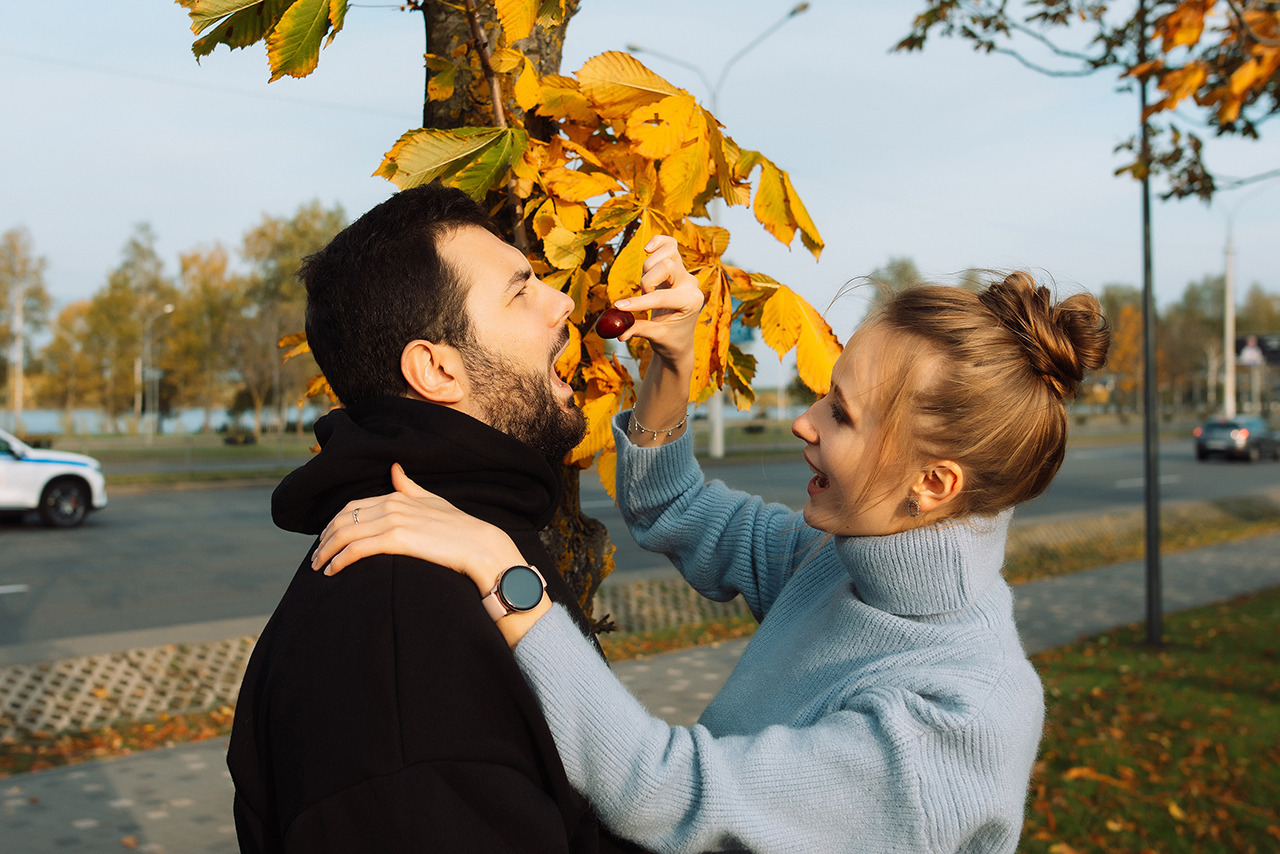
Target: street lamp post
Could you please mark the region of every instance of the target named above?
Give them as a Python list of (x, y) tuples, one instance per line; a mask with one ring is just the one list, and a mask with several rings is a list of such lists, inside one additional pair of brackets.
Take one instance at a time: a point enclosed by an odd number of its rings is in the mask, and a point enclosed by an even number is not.
[(171, 303), (166, 303), (156, 312), (149, 314), (144, 318), (143, 331), (142, 381), (144, 398), (142, 416), (145, 426), (146, 443), (150, 444), (155, 430), (155, 420), (158, 415), (159, 399), (158, 373), (154, 367), (152, 360), (152, 324), (158, 319), (173, 312), (176, 307)]
[[(633, 43), (627, 45), (627, 50), (634, 54), (645, 53), (692, 71), (699, 77), (708, 91), (712, 115), (720, 118), (719, 95), (731, 67), (772, 34), (785, 22), (809, 9), (811, 3), (801, 2), (792, 7), (780, 20), (770, 26), (730, 58), (723, 66), (714, 86), (700, 67), (685, 61)], [(714, 458), (724, 457), (724, 420), (723, 391), (718, 391), (710, 397), (709, 412), (710, 436), (710, 456)], [(713, 225), (719, 226), (719, 198), (713, 198), (711, 202), (711, 218)]]

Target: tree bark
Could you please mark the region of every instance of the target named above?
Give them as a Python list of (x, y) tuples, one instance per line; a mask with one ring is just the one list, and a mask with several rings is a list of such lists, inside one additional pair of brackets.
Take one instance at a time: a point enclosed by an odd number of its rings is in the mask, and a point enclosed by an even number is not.
[[(577, 595), (587, 617), (592, 618), (592, 600), (603, 578), (612, 570), (614, 549), (604, 524), (582, 513), (579, 496), (580, 469), (575, 466), (560, 466), (563, 500), (555, 516), (541, 537), (558, 564), (557, 569)], [(424, 88), (423, 127), (446, 129), (470, 126), (497, 126), (491, 92), (478, 63), (468, 63), (459, 68), (452, 97), (441, 101), (427, 101)], [(450, 57), (458, 46), (472, 42), (470, 23), (461, 8), (429, 0), (418, 8), (423, 16), (427, 53)], [(577, 11), (580, 0), (567, 0), (564, 22), (553, 28), (536, 27), (530, 37), (516, 42), (541, 75), (558, 73), (568, 22)], [(505, 91), (503, 108), (535, 138), (547, 140), (555, 133), (554, 125), (535, 116), (522, 114), (509, 91)], [(491, 45), (496, 44), (497, 21), (492, 4), (480, 4), (476, 12)], [(499, 215), (495, 219), (509, 240), (515, 242), (509, 218)], [(488, 200), (490, 211), (507, 202), (506, 194), (498, 192)], [(606, 616), (593, 621), (598, 632), (613, 629)]]
[[(479, 70), (468, 64), (458, 70), (453, 94), (448, 100), (427, 101), (424, 88), (423, 127), (450, 129), (467, 126), (496, 126), (496, 122), (487, 84)], [(427, 0), (419, 8), (424, 20), (427, 53), (450, 57), (457, 47), (473, 40), (469, 23), (461, 10), (445, 3)], [(535, 27), (531, 36), (516, 43), (533, 62), (539, 74), (558, 73), (568, 22), (577, 11), (580, 0), (567, 0), (565, 19), (559, 26), (551, 28)], [(486, 33), (495, 33), (498, 26), (492, 4), (481, 4), (477, 11)], [(508, 98), (507, 108), (519, 115), (518, 107)], [(426, 73), (428, 81), (431, 73), (428, 69)]]

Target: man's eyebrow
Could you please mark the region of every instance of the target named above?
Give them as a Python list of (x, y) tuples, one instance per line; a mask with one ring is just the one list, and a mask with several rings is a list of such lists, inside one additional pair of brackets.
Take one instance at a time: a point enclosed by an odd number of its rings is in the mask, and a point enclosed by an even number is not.
[(521, 287), (533, 277), (532, 269), (527, 267), (513, 273), (503, 291), (504, 297)]

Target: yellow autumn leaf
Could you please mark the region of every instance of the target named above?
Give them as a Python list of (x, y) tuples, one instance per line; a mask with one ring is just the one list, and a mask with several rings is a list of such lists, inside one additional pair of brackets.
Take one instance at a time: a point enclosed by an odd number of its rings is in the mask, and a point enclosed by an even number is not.
[(681, 90), (650, 70), (632, 56), (624, 52), (610, 51), (588, 60), (576, 74), (580, 88), (603, 117), (611, 119), (624, 119), (639, 108), (668, 96), (684, 94)]
[(524, 57), (523, 68), (514, 85), (514, 93), (517, 103), (522, 110), (528, 111), (533, 109), (538, 105), (541, 95), (541, 88), (537, 72), (532, 62)]
[(813, 307), (788, 287), (780, 285), (768, 298), (763, 307), (760, 326), (762, 338), (780, 357), (795, 347), (797, 354), (797, 367), (801, 380), (818, 395), (825, 395), (830, 387), (831, 372), (841, 352), (841, 345), (826, 322)]
[(695, 329), (694, 356), (694, 366), (690, 384), (690, 400), (706, 400), (723, 382), (724, 372), (728, 358), (729, 338), (732, 310), (725, 281), (714, 268), (706, 268), (698, 278), (704, 297), (704, 304)]
[(678, 220), (688, 215), (693, 208), (695, 196), (706, 186), (710, 177), (708, 146), (706, 140), (701, 138), (693, 140), (663, 160), (658, 168), (658, 179), (661, 195), (657, 203), (659, 208), (671, 219)]
[(544, 173), (544, 183), (549, 192), (561, 199), (573, 202), (583, 202), (595, 197), (611, 192), (621, 191), (622, 187), (609, 174), (602, 172), (586, 172), (562, 167), (558, 167)]
[(1167, 805), (1167, 809), (1171, 817), (1176, 821), (1182, 822), (1187, 820), (1187, 816), (1177, 803), (1170, 801)]
[(543, 239), (543, 249), (546, 260), (558, 269), (567, 270), (580, 266), (585, 261), (585, 245), (592, 240), (570, 230), (557, 223)]
[(555, 75), (541, 77), (537, 113), (555, 119), (561, 119), (585, 125), (592, 125), (598, 121), (598, 115), (588, 99), (581, 91), (577, 82), (571, 78)]
[(757, 361), (753, 355), (745, 353), (736, 345), (730, 343), (729, 354), (725, 380), (731, 390), (735, 406), (740, 410), (748, 410), (752, 408), (757, 398), (751, 385), (755, 376)]
[(788, 174), (785, 170), (781, 172), (787, 197), (788, 207), (792, 219), (799, 228), (803, 244), (809, 249), (815, 260), (819, 259), (821, 252), (825, 245), (793, 185)]
[(616, 502), (617, 498), (616, 491), (616, 478), (617, 458), (616, 449), (612, 444), (607, 448), (603, 450), (596, 462), (597, 474), (603, 487), (608, 495)]
[(1205, 16), (1214, 4), (1215, 0), (1185, 0), (1156, 24), (1156, 31), (1162, 36), (1162, 53), (1168, 53), (1176, 47), (1195, 45), (1199, 41), (1203, 31)]
[(610, 270), (608, 281), (608, 299), (612, 303), (637, 293), (642, 272), (643, 262), (647, 254), (643, 248), (655, 234), (652, 215), (648, 210), (640, 215), (638, 227), (631, 238), (619, 253)]
[(589, 459), (612, 443), (612, 432), (610, 424), (612, 418), (619, 410), (621, 395), (612, 391), (592, 393), (590, 386), (586, 398), (580, 405), (587, 422), (587, 430), (582, 441), (570, 453), (569, 458), (572, 463)]
[(529, 36), (532, 31), (538, 10), (538, 0), (494, 0), (494, 7), (506, 41), (509, 44)]
[(581, 333), (573, 323), (567, 326), (569, 333), (569, 343), (555, 364), (555, 368), (558, 375), (567, 382), (572, 381), (580, 365), (582, 354), (582, 344)]
[(686, 94), (666, 97), (638, 108), (626, 117), (626, 132), (636, 152), (651, 159), (662, 159), (676, 151), (693, 139), (706, 137), (706, 127), (702, 112), (693, 97)]
[(766, 160), (762, 164), (762, 170), (757, 186), (753, 210), (757, 220), (777, 239), (785, 245), (790, 244), (797, 227), (788, 214), (787, 207), (786, 191), (781, 172), (774, 164)]

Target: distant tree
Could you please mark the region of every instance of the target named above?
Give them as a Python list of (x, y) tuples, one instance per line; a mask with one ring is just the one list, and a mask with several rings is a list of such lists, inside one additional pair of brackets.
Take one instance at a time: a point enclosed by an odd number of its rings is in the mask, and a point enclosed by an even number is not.
[(1280, 297), (1263, 289), (1261, 285), (1255, 282), (1248, 290), (1243, 303), (1237, 313), (1237, 331), (1240, 335), (1273, 333), (1280, 332)]
[(155, 248), (155, 235), (150, 226), (144, 223), (138, 225), (126, 243), (120, 265), (108, 275), (106, 285), (92, 296), (85, 320), (86, 330), (85, 353), (100, 369), (100, 378), (92, 394), (105, 415), (113, 421), (132, 411), (135, 429), (142, 414), (143, 388), (141, 373), (144, 327), (150, 318), (153, 368), (165, 365), (166, 340), (173, 329), (162, 320), (161, 307), (177, 300), (177, 289), (164, 272), (163, 264)]
[(73, 412), (78, 408), (96, 404), (102, 376), (101, 367), (89, 352), (89, 323), (90, 301), (78, 300), (67, 305), (59, 312), (50, 328), (51, 338), (39, 353), (41, 372), (35, 387), (37, 405), (62, 411), (65, 432), (71, 433), (74, 428)]
[(309, 353), (304, 352), (284, 363), (279, 345), (286, 335), (302, 328), (306, 294), (296, 276), (303, 259), (326, 245), (347, 223), (341, 206), (326, 209), (317, 200), (300, 206), (291, 218), (264, 216), (262, 221), (245, 233), (240, 254), (250, 269), (242, 281), (241, 319), (229, 329), (228, 349), (236, 374), (254, 402), (254, 434), (262, 434), (263, 410), (269, 402), (275, 403), (277, 428), (282, 430), (286, 420), (285, 406), (307, 387), (307, 380), (319, 370)]
[(871, 298), (873, 307), (884, 304), (893, 294), (922, 282), (924, 278), (913, 260), (906, 257), (891, 257), (884, 267), (878, 268), (868, 275), (868, 280), (874, 291)]
[[(1140, 120), (1148, 123), (1152, 133), (1150, 158), (1144, 160), (1138, 133), (1116, 149), (1130, 152), (1135, 159), (1116, 170), (1141, 180), (1148, 172), (1168, 178), (1164, 198), (1196, 196), (1208, 201), (1220, 183), (1204, 164), (1202, 138), (1186, 130), (1186, 112), (1196, 112), (1215, 134), (1257, 138), (1260, 124), (1280, 110), (1280, 4), (1266, 0), (1147, 0), (1112, 3), (1089, 0), (926, 0), (910, 34), (897, 45), (900, 50), (922, 50), (930, 33), (961, 37), (980, 51), (1008, 55), (1035, 71), (1054, 76), (1083, 76), (1109, 69), (1123, 83), (1155, 83), (1156, 93)], [(1084, 30), (1086, 46), (1075, 50), (1057, 41), (1069, 30)], [(1229, 187), (1277, 174), (1273, 172), (1223, 181)]]
[(171, 380), (178, 405), (200, 407), (204, 413), (202, 429), (206, 433), (212, 430), (213, 413), (225, 407), (233, 391), (231, 378), (235, 364), (230, 344), (235, 326), (240, 320), (246, 297), (243, 281), (230, 270), (228, 252), (220, 244), (206, 250), (193, 250), (180, 255), (180, 297), (173, 319), (172, 362), (167, 377)]
[(1115, 378), (1115, 394), (1114, 401), (1117, 411), (1122, 412), (1127, 408), (1135, 411), (1139, 409), (1138, 391), (1142, 388), (1143, 369), (1142, 314), (1138, 304), (1126, 303), (1121, 305), (1116, 313), (1110, 316), (1112, 324), (1112, 341), (1107, 362), (1107, 369)]
[(18, 419), (24, 407), (24, 367), (30, 360), (33, 352), (32, 335), (46, 328), (51, 302), (42, 276), (47, 261), (35, 253), (30, 234), (23, 228), (13, 228), (0, 235), (0, 363), (3, 367), (9, 407)]
[(1162, 312), (1161, 339), (1167, 342), (1168, 370), (1167, 381), (1173, 386), (1178, 403), (1211, 410), (1215, 405), (1217, 382), (1222, 366), (1224, 276), (1216, 274), (1188, 283), (1180, 300)]
[(1141, 292), (1135, 287), (1125, 284), (1112, 283), (1104, 285), (1098, 298), (1102, 305), (1104, 316), (1114, 324), (1119, 321), (1120, 311), (1125, 305), (1131, 305), (1140, 310), (1142, 301)]

